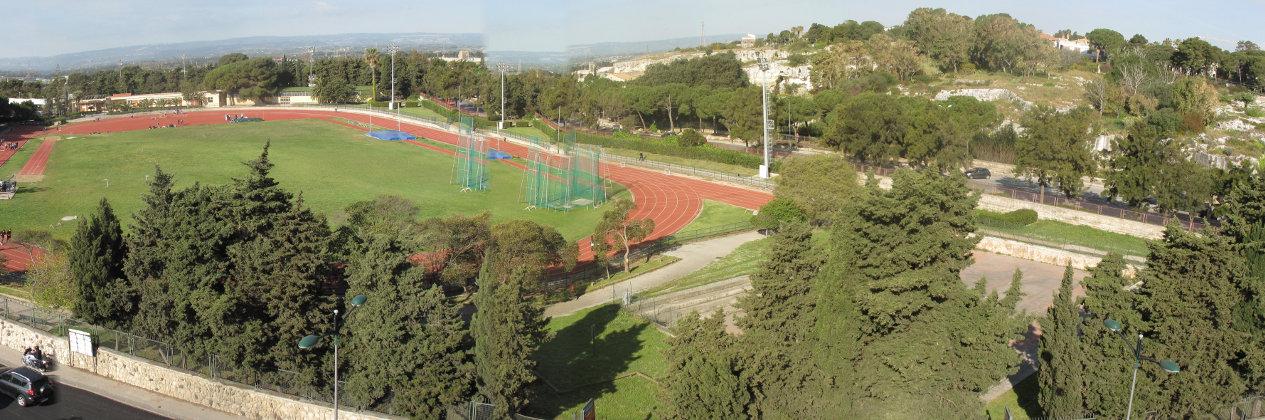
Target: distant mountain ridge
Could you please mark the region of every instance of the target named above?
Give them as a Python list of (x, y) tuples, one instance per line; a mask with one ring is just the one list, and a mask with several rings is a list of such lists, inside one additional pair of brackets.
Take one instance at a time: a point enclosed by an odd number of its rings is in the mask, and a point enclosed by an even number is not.
[(344, 54), (360, 54), (361, 48), (376, 47), (383, 51), (389, 43), (396, 43), (402, 49), (436, 50), (481, 49), (483, 45), (483, 35), (473, 33), (398, 33), (378, 34), (356, 33), (344, 34), (291, 36), (265, 36), (247, 37), (219, 40), (130, 46), (63, 54), (47, 57), (0, 58), (0, 71), (16, 72), (29, 71), (42, 73), (55, 71), (59, 64), (64, 71), (78, 71), (117, 67), (120, 59), (124, 65), (140, 63), (180, 63), (183, 58), (195, 62), (205, 62), (229, 53), (240, 52), (252, 57), (261, 56), (302, 55), (308, 52), (309, 47), (315, 47), (317, 56)]
[[(343, 34), (292, 36), (258, 36), (218, 40), (130, 46), (63, 54), (45, 57), (0, 58), (0, 72), (11, 74), (29, 72), (49, 76), (60, 67), (62, 71), (84, 72), (117, 68), (120, 61), (125, 65), (152, 65), (156, 64), (177, 65), (182, 62), (203, 63), (213, 61), (226, 54), (238, 52), (254, 57), (304, 56), (314, 46), (317, 57), (361, 54), (364, 48), (375, 47), (384, 52), (387, 45), (395, 42), (403, 50), (415, 49), (429, 51), (483, 50), (483, 34), (471, 33), (397, 33), (379, 34), (355, 33)], [(563, 71), (571, 64), (597, 60), (626, 58), (644, 54), (698, 46), (701, 40), (697, 36), (650, 41), (606, 42), (569, 46), (567, 52), (487, 51), (488, 63)], [(726, 43), (740, 39), (742, 34), (707, 35), (707, 43), (721, 42)]]

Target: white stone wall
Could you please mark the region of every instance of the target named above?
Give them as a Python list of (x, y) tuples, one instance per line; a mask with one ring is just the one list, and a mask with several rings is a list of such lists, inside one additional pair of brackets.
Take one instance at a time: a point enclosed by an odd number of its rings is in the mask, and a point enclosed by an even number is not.
[[(55, 355), (58, 368), (72, 367), (154, 392), (235, 415), (253, 419), (295, 419), (306, 420), (326, 419), (332, 416), (331, 406), (300, 401), (287, 396), (245, 387), (174, 370), (104, 348), (97, 348), (96, 358), (70, 353), (68, 339), (56, 337), (30, 329), (7, 319), (0, 319), (0, 344), (17, 350), (36, 345), (49, 350)], [(338, 417), (352, 420), (389, 418), (341, 410)]]
[[(994, 253), (1062, 267), (1071, 265), (1073, 269), (1082, 270), (1087, 270), (1097, 265), (1102, 259), (1101, 257), (1093, 256), (1011, 240), (987, 236), (983, 236), (977, 245), (976, 249)], [(1128, 264), (1123, 274), (1129, 277), (1135, 276), (1138, 267), (1132, 264)]]

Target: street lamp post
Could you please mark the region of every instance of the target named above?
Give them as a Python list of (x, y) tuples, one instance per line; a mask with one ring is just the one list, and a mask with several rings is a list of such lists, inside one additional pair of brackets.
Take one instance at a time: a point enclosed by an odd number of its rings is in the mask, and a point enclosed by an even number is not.
[(1175, 362), (1168, 360), (1158, 361), (1152, 358), (1143, 356), (1141, 354), (1143, 342), (1143, 334), (1138, 334), (1136, 347), (1125, 337), (1122, 331), (1123, 327), (1121, 323), (1113, 319), (1106, 319), (1103, 325), (1118, 335), (1131, 350), (1135, 359), (1130, 390), (1130, 396), (1126, 416), (1126, 420), (1131, 420), (1132, 406), (1136, 384), (1137, 373), (1141, 360), (1149, 361), (1158, 365), (1166, 372), (1175, 373), (1180, 372), (1180, 368)]
[(768, 135), (768, 126), (767, 75), (766, 73), (769, 68), (769, 64), (764, 59), (760, 59), (758, 66), (761, 72), (762, 96), (762, 131), (764, 151), (764, 162), (759, 169), (759, 176), (766, 179), (770, 177), (770, 151)]
[[(300, 340), (298, 346), (302, 349), (308, 349), (313, 347), (319, 343), (320, 339), (328, 335), (333, 335), (334, 363), (334, 382), (333, 407), (334, 419), (337, 420), (339, 408), (338, 401), (339, 394), (338, 389), (338, 365), (339, 309), (333, 310), (333, 328), (331, 332), (320, 335), (308, 335)], [(352, 308), (347, 311), (348, 314), (357, 307), (361, 306), (366, 302), (367, 298), (364, 294), (354, 296), (349, 303)]]
[(391, 44), (388, 48), (391, 55), (391, 97), (389, 101), (389, 105), (392, 110), (395, 106), (394, 102), (395, 96), (396, 79), (395, 76), (395, 55), (398, 50), (398, 46), (395, 44)]
[(501, 107), (500, 120), (498, 126), (498, 130), (503, 130), (503, 125), (505, 117), (505, 72), (509, 69), (509, 65), (502, 64), (497, 66), (501, 73)]

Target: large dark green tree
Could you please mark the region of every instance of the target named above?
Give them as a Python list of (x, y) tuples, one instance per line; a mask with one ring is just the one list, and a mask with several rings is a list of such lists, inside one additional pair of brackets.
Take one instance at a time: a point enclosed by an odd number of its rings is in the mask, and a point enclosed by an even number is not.
[(1048, 107), (1039, 106), (1027, 114), (1023, 124), (1027, 129), (1024, 135), (1020, 136), (1015, 146), (1017, 161), (1015, 173), (1030, 173), (1042, 189), (1042, 196), (1046, 187), (1053, 186), (1069, 198), (1079, 195), (1085, 187), (1082, 178), (1093, 173), (1095, 166), (1091, 152), (1090, 109), (1083, 107), (1064, 113)]
[(696, 311), (683, 318), (673, 327), (674, 337), (670, 339), (669, 349), (666, 353), (668, 372), (664, 380), (662, 403), (665, 407), (665, 417), (673, 419), (728, 418), (742, 418), (756, 415), (747, 411), (752, 399), (751, 392), (743, 373), (735, 338), (724, 331), (722, 314), (718, 312), (705, 319), (701, 319)]
[(1142, 272), (1141, 305), (1148, 356), (1176, 361), (1182, 369), (1182, 374), (1171, 375), (1156, 369), (1146, 369), (1149, 379), (1159, 384), (1158, 394), (1152, 408), (1171, 415), (1190, 415), (1210, 412), (1225, 404), (1236, 402), (1248, 386), (1239, 370), (1247, 363), (1245, 352), (1248, 337), (1233, 327), (1235, 309), (1251, 292), (1247, 267), (1228, 238), (1216, 235), (1196, 235), (1171, 224), (1164, 233), (1163, 241), (1152, 243), (1147, 269)]
[(746, 314), (737, 321), (743, 332), (741, 340), (747, 343), (749, 365), (745, 367), (754, 395), (759, 396), (754, 409), (759, 411), (759, 417), (795, 417), (797, 413), (813, 412), (814, 405), (822, 400), (812, 395), (821, 392), (822, 379), (815, 367), (811, 342), (815, 342), (815, 296), (810, 289), (825, 260), (825, 253), (815, 247), (812, 238), (812, 229), (803, 221), (793, 221), (784, 224), (774, 239), (768, 260), (762, 262), (759, 270), (751, 276), (752, 291), (737, 304)]
[(1039, 391), (1038, 400), (1046, 416), (1053, 418), (1072, 418), (1083, 414), (1083, 393), (1082, 346), (1079, 336), (1079, 327), (1081, 320), (1073, 293), (1074, 289), (1073, 270), (1069, 265), (1065, 270), (1061, 285), (1055, 297), (1053, 305), (1047, 311), (1046, 318), (1041, 321), (1042, 329), (1039, 354), (1040, 364), (1038, 373)]
[[(1134, 331), (1143, 325), (1141, 314), (1137, 308), (1140, 296), (1130, 289), (1138, 280), (1125, 275), (1126, 263), (1121, 255), (1113, 253), (1103, 258), (1081, 282), (1086, 296), (1079, 301), (1086, 315), (1080, 326), (1082, 350), (1083, 379), (1082, 393), (1085, 412), (1117, 417), (1126, 411), (1130, 391), (1122, 385), (1131, 380), (1133, 354), (1117, 335), (1102, 325), (1105, 319), (1115, 319)], [(1138, 381), (1139, 401), (1149, 401), (1148, 397), (1155, 394), (1154, 382)]]
[(90, 215), (79, 225), (67, 251), (70, 273), (78, 290), (78, 298), (73, 306), (73, 311), (76, 316), (90, 323), (112, 327), (124, 326), (130, 316), (134, 302), (123, 270), (126, 257), (126, 246), (120, 223), (107, 200), (103, 198), (94, 213)]
[(397, 411), (411, 417), (442, 418), (443, 407), (467, 399), (473, 388), (474, 373), (470, 350), (457, 308), (446, 301), (440, 287), (423, 281), (424, 268), (411, 264), (406, 253), (393, 236), (370, 234), (363, 241), (356, 258), (349, 267), (348, 295), (364, 294), (368, 298), (365, 305), (349, 314), (345, 329), (348, 333), (347, 350), (349, 354), (372, 355), (347, 361), (347, 397), (356, 404), (370, 405), (389, 400)]
[(475, 298), (475, 306), (478, 311), (474, 316), (471, 325), (471, 333), (474, 339), (474, 360), (477, 373), (477, 383), (478, 393), (496, 407), (494, 417), (504, 418), (528, 405), (528, 385), (537, 380), (534, 371), (535, 362), (531, 357), (545, 337), (543, 309), (525, 298), (528, 283), (534, 280), (536, 269), (525, 265), (516, 266), (506, 277), (498, 278), (499, 269), (490, 269), (486, 266), (479, 279), (479, 291)]

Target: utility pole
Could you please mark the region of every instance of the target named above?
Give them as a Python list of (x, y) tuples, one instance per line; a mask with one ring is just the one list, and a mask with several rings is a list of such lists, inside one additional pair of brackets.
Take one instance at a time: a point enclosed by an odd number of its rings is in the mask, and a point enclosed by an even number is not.
[(768, 134), (768, 122), (767, 71), (770, 65), (761, 57), (758, 66), (761, 72), (762, 96), (762, 128), (764, 151), (764, 164), (759, 167), (759, 177), (766, 179), (770, 178), (770, 150)]
[(398, 46), (393, 43), (389, 45), (388, 50), (391, 54), (391, 96), (389, 102), (389, 106), (393, 109), (395, 106), (394, 102), (395, 96), (396, 79), (395, 76), (395, 55), (398, 50)]

